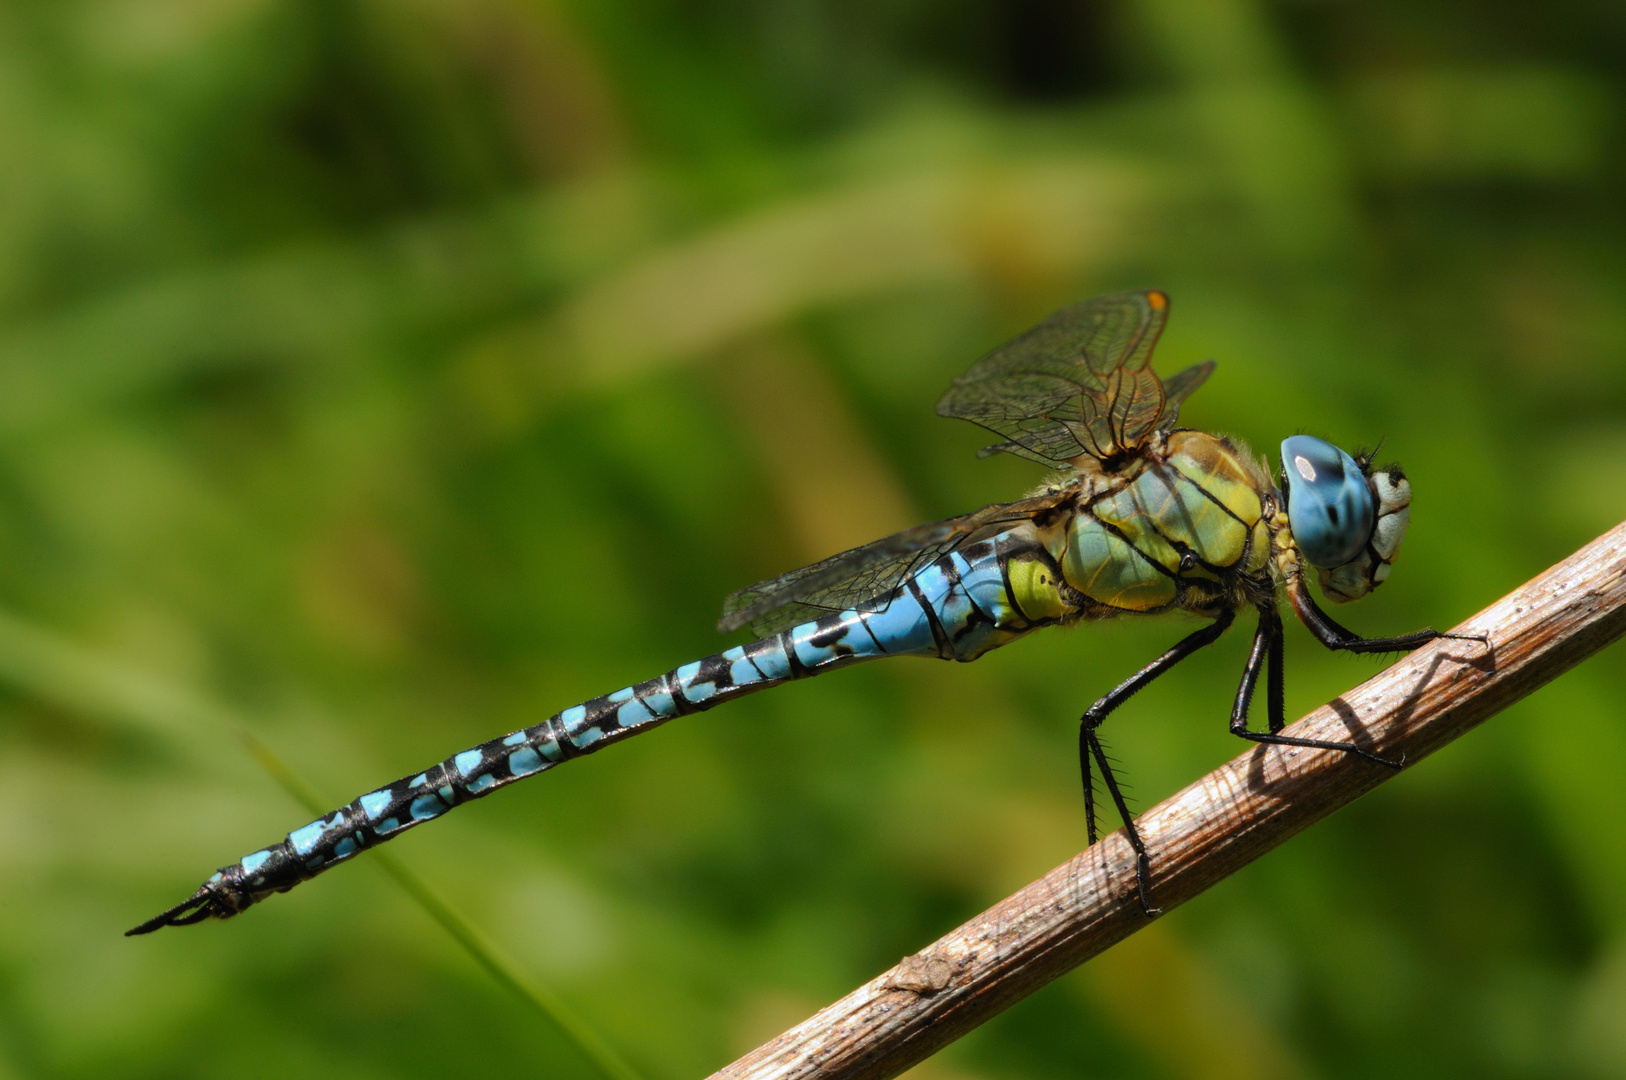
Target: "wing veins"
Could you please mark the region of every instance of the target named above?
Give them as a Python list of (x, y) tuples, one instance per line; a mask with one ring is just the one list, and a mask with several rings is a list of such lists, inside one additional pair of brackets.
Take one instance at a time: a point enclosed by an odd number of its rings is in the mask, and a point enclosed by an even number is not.
[(951, 385), (938, 404), (938, 414), (970, 420), (1003, 436), (1006, 444), (1023, 447), (1024, 455), (1058, 466), (1085, 454), (1105, 461), (1141, 445), (1164, 417), (1165, 397), (1162, 384), (1150, 366), (1150, 358), (1168, 314), (1167, 296), (1152, 290), (1097, 297), (1057, 312), (1026, 333), (986, 355)]
[(909, 529), (737, 591), (725, 599), (719, 629), (726, 633), (747, 626), (764, 635), (804, 621), (802, 609), (824, 612), (852, 609), (878, 611), (899, 583), (933, 560), (958, 548), (978, 532), (993, 526), (1023, 522), (1063, 502), (1069, 493), (1054, 492), (1013, 503), (993, 504), (967, 514)]

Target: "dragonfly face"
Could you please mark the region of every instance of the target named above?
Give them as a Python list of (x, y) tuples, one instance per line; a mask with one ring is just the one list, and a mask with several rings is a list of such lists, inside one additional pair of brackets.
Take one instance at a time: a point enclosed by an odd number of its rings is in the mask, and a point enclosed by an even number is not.
[(1409, 522), (1410, 485), (1396, 465), (1372, 473), (1370, 461), (1358, 461), (1329, 442), (1301, 434), (1284, 440), (1281, 446), (1283, 489), (1291, 531), (1304, 560), (1317, 570), (1323, 593), (1331, 600), (1342, 603), (1358, 599), (1386, 580)]

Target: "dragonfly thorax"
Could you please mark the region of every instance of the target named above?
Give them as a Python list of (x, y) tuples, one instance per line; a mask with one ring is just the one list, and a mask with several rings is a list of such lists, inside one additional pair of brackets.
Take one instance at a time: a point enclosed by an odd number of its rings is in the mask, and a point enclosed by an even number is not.
[(1208, 611), (1229, 606), (1243, 579), (1259, 574), (1268, 563), (1270, 547), (1263, 502), (1272, 489), (1266, 473), (1247, 451), (1228, 440), (1196, 431), (1178, 430), (1150, 441), (1135, 462), (1111, 476), (1086, 475), (1087, 484), (1056, 553), (1067, 583), (1087, 600), (1088, 614), (1149, 613), (1178, 608)]

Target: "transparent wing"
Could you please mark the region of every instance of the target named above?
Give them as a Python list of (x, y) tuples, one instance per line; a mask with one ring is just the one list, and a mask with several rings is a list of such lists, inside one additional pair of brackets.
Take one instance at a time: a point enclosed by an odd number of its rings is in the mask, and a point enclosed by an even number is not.
[(1059, 491), (1012, 503), (990, 505), (972, 513), (912, 528), (732, 593), (725, 600), (719, 629), (727, 633), (748, 625), (762, 637), (839, 610), (882, 610), (895, 587), (907, 576), (989, 529), (1044, 517), (1071, 496)]
[(1216, 367), (1212, 359), (1183, 370), (1163, 382), (1165, 400), (1157, 426), (1160, 430), (1169, 431), (1177, 424), (1179, 411), (1186, 398), (1203, 384)]
[(1103, 462), (1141, 445), (1164, 414), (1165, 390), (1148, 362), (1168, 314), (1168, 297), (1159, 291), (1118, 293), (1084, 301), (1054, 314), (1029, 331), (981, 359), (952, 384), (937, 405), (938, 415), (967, 419), (995, 431), (1009, 440), (996, 448), (1058, 466), (1087, 453)]
[[(1166, 432), (1174, 429), (1178, 422), (1180, 408), (1188, 397), (1206, 381), (1216, 367), (1212, 359), (1186, 369), (1163, 381), (1164, 404), (1156, 425), (1157, 429)], [(998, 453), (1008, 453), (1047, 465), (1057, 464), (1018, 443), (1007, 441), (985, 447), (978, 451), (978, 458), (985, 458)]]

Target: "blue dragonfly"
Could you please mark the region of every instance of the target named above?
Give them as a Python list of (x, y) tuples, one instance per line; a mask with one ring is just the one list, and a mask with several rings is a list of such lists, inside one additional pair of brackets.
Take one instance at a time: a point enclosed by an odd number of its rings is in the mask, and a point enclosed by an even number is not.
[[(1355, 744), (1284, 736), (1282, 600), (1329, 649), (1360, 653), (1408, 650), (1441, 636), (1430, 628), (1390, 638), (1364, 639), (1331, 619), (1311, 597), (1306, 577), (1312, 569), (1325, 596), (1336, 603), (1357, 600), (1386, 580), (1409, 521), (1410, 485), (1397, 465), (1375, 468), (1369, 453), (1354, 457), (1321, 439), (1299, 434), (1282, 442), (1277, 485), (1266, 462), (1233, 439), (1177, 426), (1180, 406), (1214, 370), (1212, 360), (1161, 380), (1149, 361), (1170, 309), (1166, 294), (1153, 290), (1106, 295), (1065, 308), (975, 363), (940, 399), (937, 413), (981, 424), (1003, 438), (981, 454), (1011, 453), (1056, 470), (1054, 477), (1030, 496), (900, 532), (732, 594), (725, 601), (720, 630), (752, 629), (756, 639), (569, 708), (369, 792), (215, 873), (186, 900), (127, 932), (133, 935), (237, 914), (465, 802), (667, 722), (772, 686), (884, 656), (923, 656), (965, 662), (1038, 629), (1131, 614), (1185, 611), (1210, 620), (1094, 703), (1080, 719), (1079, 754), (1089, 840), (1097, 840), (1096, 768), (1137, 856), (1136, 886), (1141, 907), (1152, 916), (1150, 862), (1097, 733), (1105, 718), (1134, 693), (1223, 634), (1243, 611), (1257, 614), (1256, 630), (1230, 715), (1230, 731), (1252, 742), (1345, 751), (1391, 769), (1400, 765)], [(1262, 671), (1267, 679), (1267, 728), (1249, 727), (1248, 710)]]

